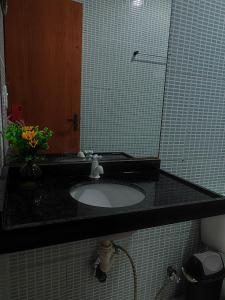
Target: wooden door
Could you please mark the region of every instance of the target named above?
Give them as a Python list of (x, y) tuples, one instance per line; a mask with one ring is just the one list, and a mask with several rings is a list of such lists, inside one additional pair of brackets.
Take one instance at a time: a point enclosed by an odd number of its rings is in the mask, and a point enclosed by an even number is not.
[[(55, 134), (50, 143), (50, 153), (76, 152), (79, 151), (80, 132), (79, 128), (80, 106), (81, 68), (82, 38), (82, 4), (69, 0), (8, 0), (8, 13), (5, 18), (5, 47), (6, 69), (6, 79), (8, 87), (9, 99), (9, 105), (21, 105), (24, 119), (26, 124), (39, 125), (42, 127), (46, 126), (53, 130)], [(73, 124), (72, 119), (78, 124)]]

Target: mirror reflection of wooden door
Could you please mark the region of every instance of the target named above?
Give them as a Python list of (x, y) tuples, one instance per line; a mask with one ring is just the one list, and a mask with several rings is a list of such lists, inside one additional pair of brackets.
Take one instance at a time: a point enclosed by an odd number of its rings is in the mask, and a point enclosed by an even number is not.
[(6, 69), (6, 78), (8, 86), (9, 100), (9, 109), (12, 104), (20, 106), (21, 104), (23, 117), (27, 125), (32, 124), (42, 127), (47, 126), (55, 132), (54, 137), (50, 143), (50, 153), (79, 152), (80, 132), (79, 127), (80, 109), (81, 65), (82, 41), (82, 4), (69, 0), (8, 0), (8, 12), (5, 18), (5, 47)]

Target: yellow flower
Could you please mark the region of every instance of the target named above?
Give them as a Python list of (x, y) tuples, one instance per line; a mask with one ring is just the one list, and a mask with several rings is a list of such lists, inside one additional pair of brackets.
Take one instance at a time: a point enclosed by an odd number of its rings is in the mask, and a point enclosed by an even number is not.
[(33, 129), (32, 131), (26, 131), (22, 132), (22, 138), (26, 140), (30, 140), (29, 141), (33, 140), (34, 136), (35, 138), (36, 133)]
[(34, 126), (23, 126), (22, 129), (24, 131), (30, 131), (34, 129)]
[(29, 144), (32, 148), (35, 148), (37, 146), (38, 142), (39, 141), (34, 139), (30, 141)]

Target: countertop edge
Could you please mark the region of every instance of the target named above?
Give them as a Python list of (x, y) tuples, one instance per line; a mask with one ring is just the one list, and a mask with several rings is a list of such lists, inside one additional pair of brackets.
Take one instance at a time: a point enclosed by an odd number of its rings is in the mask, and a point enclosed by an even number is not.
[(96, 238), (102, 236), (119, 233), (144, 229), (148, 228), (176, 223), (184, 221), (188, 221), (218, 215), (225, 214), (225, 198), (211, 201), (194, 203), (169, 207), (158, 208), (150, 210), (133, 212), (116, 215), (105, 216), (60, 223), (46, 225), (34, 227), (16, 229), (12, 230), (0, 230), (0, 254), (13, 252), (48, 246), (91, 238)]

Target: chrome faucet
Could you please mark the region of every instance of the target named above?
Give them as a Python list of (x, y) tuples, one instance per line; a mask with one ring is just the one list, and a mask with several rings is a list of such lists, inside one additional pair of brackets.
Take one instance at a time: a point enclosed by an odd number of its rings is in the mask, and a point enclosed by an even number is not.
[(100, 178), (100, 174), (104, 174), (104, 170), (102, 166), (98, 164), (100, 163), (99, 162), (98, 159), (102, 158), (96, 154), (94, 155), (93, 156), (92, 160), (91, 171), (89, 177), (90, 178), (94, 179), (98, 179)]

